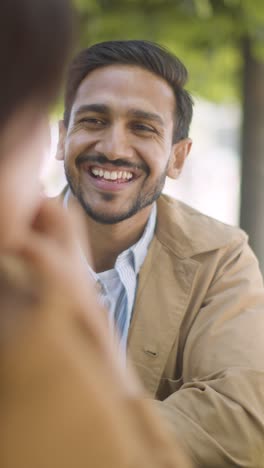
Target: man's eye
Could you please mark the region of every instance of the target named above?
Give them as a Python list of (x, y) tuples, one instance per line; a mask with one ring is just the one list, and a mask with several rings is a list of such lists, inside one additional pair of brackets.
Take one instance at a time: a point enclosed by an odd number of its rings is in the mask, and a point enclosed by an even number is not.
[(83, 123), (96, 127), (100, 127), (104, 125), (106, 123), (103, 120), (95, 118), (89, 117), (91, 118), (85, 117), (79, 121), (79, 123)]
[(141, 132), (144, 132), (155, 133), (155, 129), (152, 127), (148, 125), (144, 124), (137, 123), (133, 125), (134, 130)]

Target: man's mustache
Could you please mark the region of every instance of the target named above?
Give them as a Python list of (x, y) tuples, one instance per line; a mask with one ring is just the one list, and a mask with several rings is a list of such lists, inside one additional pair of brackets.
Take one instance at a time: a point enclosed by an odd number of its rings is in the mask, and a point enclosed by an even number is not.
[(79, 165), (83, 163), (92, 163), (96, 164), (97, 163), (101, 165), (106, 164), (110, 164), (116, 167), (120, 167), (124, 168), (124, 167), (132, 169), (138, 169), (142, 170), (148, 174), (149, 173), (149, 169), (147, 165), (142, 163), (138, 164), (135, 164), (131, 162), (124, 159), (119, 159), (109, 160), (104, 154), (96, 155), (87, 155), (83, 154), (79, 156), (78, 156), (76, 160), (76, 165)]

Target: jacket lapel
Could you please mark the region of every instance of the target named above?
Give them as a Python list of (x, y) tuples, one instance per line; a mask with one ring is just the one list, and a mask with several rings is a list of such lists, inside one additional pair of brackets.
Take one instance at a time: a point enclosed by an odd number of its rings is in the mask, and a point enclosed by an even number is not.
[(189, 301), (192, 286), (199, 264), (191, 259), (176, 258), (174, 254), (161, 243), (155, 235), (145, 262), (140, 273), (138, 290), (128, 342), (128, 352), (142, 382), (151, 396), (155, 396), (157, 389), (171, 349), (178, 337), (180, 325)]

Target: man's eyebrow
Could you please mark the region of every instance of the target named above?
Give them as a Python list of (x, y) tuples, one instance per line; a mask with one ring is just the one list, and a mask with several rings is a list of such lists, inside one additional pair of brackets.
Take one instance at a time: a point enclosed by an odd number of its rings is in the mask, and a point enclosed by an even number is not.
[(163, 120), (158, 114), (145, 111), (137, 109), (132, 109), (128, 111), (128, 115), (134, 118), (137, 118), (146, 120), (153, 121), (163, 126), (164, 126), (164, 122)]
[[(163, 120), (158, 114), (146, 111), (139, 109), (130, 109), (126, 114), (130, 117), (146, 120), (155, 122), (163, 126), (164, 126), (164, 122)], [(81, 106), (76, 110), (75, 115), (76, 116), (90, 112), (93, 112), (101, 114), (108, 114), (110, 113), (110, 109), (107, 105), (103, 104), (91, 103), (93, 104), (86, 104)]]
[(76, 110), (75, 115), (79, 116), (78, 115), (90, 112), (92, 112), (104, 114), (109, 113), (109, 107), (103, 104), (99, 104), (93, 103), (95, 104), (86, 104), (81, 106)]

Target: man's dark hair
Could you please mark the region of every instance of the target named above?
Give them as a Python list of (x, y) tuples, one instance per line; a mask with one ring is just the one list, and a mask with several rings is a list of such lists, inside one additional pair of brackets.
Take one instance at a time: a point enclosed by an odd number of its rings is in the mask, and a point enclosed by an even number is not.
[(174, 142), (187, 137), (192, 117), (193, 102), (189, 93), (184, 89), (188, 76), (186, 68), (178, 58), (159, 45), (148, 41), (140, 40), (130, 40), (128, 41), (112, 41), (96, 44), (82, 51), (76, 56), (71, 65), (68, 72), (65, 95), (65, 104), (64, 121), (66, 126), (68, 126), (70, 117), (71, 109), (79, 86), (82, 81), (89, 73), (98, 68), (113, 65), (132, 65), (140, 67), (149, 71), (164, 79), (170, 85), (174, 92), (176, 101), (174, 135)]
[(66, 60), (70, 51), (73, 35), (73, 18), (70, 0), (1, 0), (0, 25), (0, 91), (1, 95), (0, 116), (0, 128), (4, 125), (15, 110), (28, 100), (36, 98), (40, 104), (50, 105), (57, 94)]

